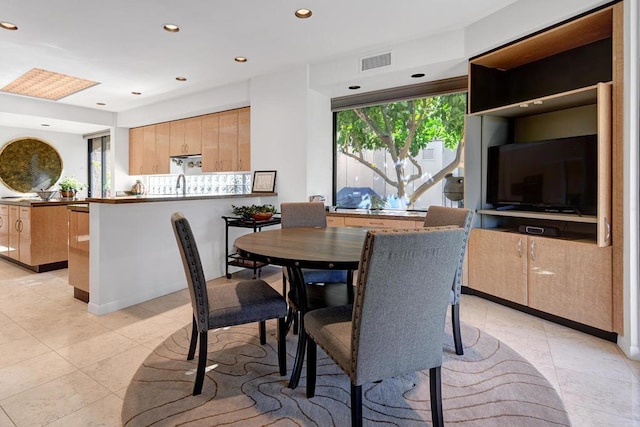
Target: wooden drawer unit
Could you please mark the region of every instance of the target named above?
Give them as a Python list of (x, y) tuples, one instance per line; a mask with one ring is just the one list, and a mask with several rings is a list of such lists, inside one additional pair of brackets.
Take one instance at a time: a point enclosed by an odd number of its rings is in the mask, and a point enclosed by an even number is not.
[[(344, 226), (351, 227), (374, 228), (416, 228), (416, 223), (414, 219), (409, 220), (380, 218), (371, 218), (352, 216), (348, 216), (344, 218)], [(420, 222), (420, 226), (422, 226), (422, 222)]]
[(327, 216), (327, 226), (330, 227), (344, 227), (345, 225), (344, 221), (344, 217), (332, 216)]

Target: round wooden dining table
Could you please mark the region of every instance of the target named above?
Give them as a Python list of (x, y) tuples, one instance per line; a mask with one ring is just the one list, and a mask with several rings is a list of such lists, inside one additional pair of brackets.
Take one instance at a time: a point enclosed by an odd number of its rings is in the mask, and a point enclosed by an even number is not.
[[(350, 292), (352, 288), (352, 271), (357, 270), (367, 230), (358, 228), (334, 227), (325, 228), (290, 228), (270, 230), (243, 235), (235, 240), (234, 246), (241, 257), (270, 264), (279, 265), (287, 268), (292, 290), (296, 300), (295, 305), (300, 314), (300, 328), (297, 351), (289, 387), (296, 388), (301, 374), (306, 344), (303, 316), (308, 311), (306, 286), (301, 269), (349, 270), (347, 287)], [(353, 300), (352, 291), (349, 299)]]

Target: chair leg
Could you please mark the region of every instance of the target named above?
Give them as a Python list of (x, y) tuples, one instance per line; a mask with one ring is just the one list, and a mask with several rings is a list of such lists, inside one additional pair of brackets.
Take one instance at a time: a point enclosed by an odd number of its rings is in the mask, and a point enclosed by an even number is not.
[(352, 427), (362, 427), (363, 423), (362, 414), (362, 387), (351, 384), (351, 421)]
[(300, 332), (298, 336), (298, 346), (291, 378), (290, 377), (289, 388), (294, 389), (297, 387), (300, 378), (305, 355), (306, 339), (306, 333), (304, 333), (304, 320), (303, 316), (298, 315), (299, 322)]
[(430, 378), (430, 397), (432, 417), (432, 427), (444, 427), (442, 402), (441, 385), (441, 369), (439, 365), (438, 367), (430, 368), (429, 376)]
[(278, 318), (278, 334), (277, 338), (278, 342), (278, 358), (280, 375), (284, 377), (287, 373), (286, 360), (286, 343), (287, 327), (287, 323), (285, 318)]
[(307, 336), (307, 379), (306, 388), (307, 398), (312, 398), (315, 394), (316, 379), (317, 353), (317, 346), (313, 339), (309, 336)]
[(454, 338), (455, 350), (457, 355), (464, 355), (461, 333), (460, 329), (459, 310), (459, 304), (453, 304), (451, 307), (452, 324), (453, 338)]
[(259, 331), (260, 343), (261, 345), (265, 345), (266, 343), (266, 323), (264, 320), (259, 322)]
[(207, 349), (208, 343), (207, 336), (208, 332), (206, 331), (199, 334), (200, 336), (199, 356), (197, 368), (196, 378), (193, 391), (193, 396), (201, 394), (203, 385), (207, 360)]
[(347, 287), (348, 301), (349, 305), (354, 303), (354, 297), (353, 276), (353, 270), (348, 270), (347, 273), (347, 281), (346, 285)]
[(198, 338), (198, 334), (195, 317), (193, 317), (192, 324), (192, 328), (190, 344), (187, 360), (193, 360), (197, 343)]
[(299, 323), (300, 313), (297, 311), (292, 311), (293, 315), (293, 335), (297, 335), (299, 332)]

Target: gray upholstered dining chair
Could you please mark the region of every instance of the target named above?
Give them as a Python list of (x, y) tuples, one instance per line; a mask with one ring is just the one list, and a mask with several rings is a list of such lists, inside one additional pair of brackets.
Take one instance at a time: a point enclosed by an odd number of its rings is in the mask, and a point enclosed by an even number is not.
[(255, 322), (259, 322), (260, 343), (264, 345), (266, 341), (266, 320), (278, 318), (278, 358), (280, 375), (286, 375), (286, 321), (287, 307), (285, 299), (265, 281), (256, 279), (210, 286), (205, 280), (201, 261), (194, 236), (189, 223), (182, 213), (176, 212), (170, 217), (185, 272), (193, 311), (192, 330), (190, 345), (187, 360), (193, 360), (198, 340), (200, 341), (196, 377), (192, 395), (200, 394), (203, 386), (207, 357), (208, 330), (212, 329)]
[(418, 371), (429, 369), (432, 419), (434, 427), (443, 425), (440, 370), (444, 343), (444, 327), (451, 283), (454, 278), (459, 254), (464, 244), (464, 230), (456, 227), (444, 227), (407, 230), (372, 230), (368, 232), (363, 248), (357, 279), (357, 291), (354, 304), (315, 310), (306, 314), (304, 318), (307, 337), (307, 397), (315, 396), (317, 344), (323, 349), (351, 379), (351, 412), (352, 426), (362, 426), (362, 385)]
[[(290, 202), (281, 204), (281, 228), (308, 227), (327, 227), (326, 214), (324, 203), (320, 202)], [(343, 270), (327, 270), (303, 269), (304, 278), (306, 283), (346, 283), (347, 277), (347, 271)]]
[(456, 268), (456, 274), (451, 289), (450, 296), (452, 328), (456, 354), (461, 355), (464, 353), (460, 327), (459, 313), (460, 307), (460, 301), (462, 278), (462, 273), (468, 238), (474, 214), (472, 210), (460, 208), (437, 206), (434, 205), (429, 207), (424, 224), (425, 227), (436, 227), (454, 225), (463, 228), (465, 232), (464, 246), (458, 258), (458, 262)]
[[(290, 202), (281, 204), (281, 228), (308, 227), (327, 227), (326, 214), (323, 202)], [(345, 284), (350, 282), (349, 276), (350, 272), (343, 270), (302, 269), (302, 273), (306, 284)], [(287, 282), (289, 279), (286, 269), (283, 269), (283, 295), (287, 295)], [(353, 302), (353, 289), (348, 287), (346, 294), (349, 302)], [(320, 293), (311, 291), (310, 295), (317, 295)]]

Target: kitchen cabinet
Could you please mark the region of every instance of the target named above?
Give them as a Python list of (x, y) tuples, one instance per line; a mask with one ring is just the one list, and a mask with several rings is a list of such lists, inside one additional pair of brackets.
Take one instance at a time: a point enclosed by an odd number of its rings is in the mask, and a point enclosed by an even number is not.
[(10, 226), (9, 215), (9, 207), (6, 205), (0, 205), (0, 255), (7, 255), (9, 244), (9, 230)]
[(251, 171), (250, 128), (250, 107), (221, 112), (202, 116), (202, 168), (204, 172), (226, 172)]
[(532, 236), (510, 232), (475, 228), (471, 230), (469, 245), (469, 261), (468, 286), (473, 289), (547, 313), (606, 331), (613, 331), (612, 314), (611, 246), (600, 247), (589, 242)]
[(88, 303), (89, 297), (89, 211), (71, 209), (68, 214), (69, 216), (69, 243), (68, 266), (68, 283), (74, 287), (74, 297)]
[(155, 159), (151, 173), (156, 174), (168, 174), (170, 171), (170, 125), (169, 121), (164, 123), (155, 124), (155, 140), (153, 146), (153, 158)]
[(202, 168), (203, 172), (216, 172), (220, 170), (219, 157), (219, 114), (209, 114), (202, 117)]
[(144, 128), (142, 127), (129, 129), (129, 175), (139, 175), (144, 174)]
[(34, 207), (15, 205), (8, 205), (8, 238), (7, 251), (0, 254), (10, 259), (14, 260), (35, 271), (44, 271), (48, 269), (66, 267), (68, 256), (68, 237), (67, 214), (65, 205), (46, 205)]
[(129, 135), (129, 175), (169, 174), (169, 168), (170, 123), (161, 123), (159, 124), (140, 127), (131, 129)]
[(202, 148), (201, 142), (202, 122), (202, 118), (199, 116), (187, 119), (183, 119), (170, 122), (170, 156), (175, 156), (194, 155), (201, 154)]
[(237, 143), (238, 147), (238, 171), (251, 171), (251, 140), (250, 135), (251, 131), (250, 122), (250, 108), (243, 108), (238, 110), (238, 139)]
[(219, 152), (218, 157), (219, 161), (220, 171), (236, 171), (238, 163), (238, 114), (237, 110), (230, 111), (219, 113)]
[(30, 212), (30, 208), (26, 208), (18, 206), (9, 206), (9, 220), (10, 224), (9, 233), (9, 242), (7, 255), (11, 258), (29, 265), (31, 259), (30, 248), (30, 220), (29, 216)]

